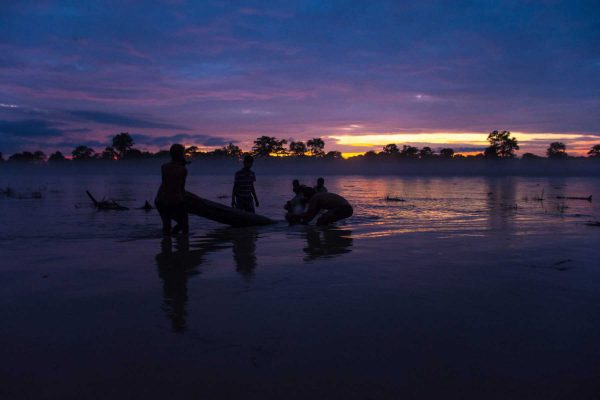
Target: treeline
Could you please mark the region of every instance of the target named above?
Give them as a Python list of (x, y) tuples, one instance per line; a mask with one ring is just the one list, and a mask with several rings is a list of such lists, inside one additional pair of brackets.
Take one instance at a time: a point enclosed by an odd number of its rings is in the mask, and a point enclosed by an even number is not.
[[(245, 152), (238, 146), (232, 143), (210, 151), (202, 151), (196, 146), (186, 147), (186, 155), (192, 159), (207, 158), (240, 158), (248, 154), (258, 157), (289, 156), (315, 157), (333, 159), (342, 159), (342, 153), (338, 151), (324, 152), (325, 142), (320, 138), (314, 138), (307, 141), (289, 141), (267, 136), (261, 136), (255, 140), (251, 151)], [(160, 150), (154, 153), (140, 150), (134, 147), (134, 141), (129, 133), (120, 133), (112, 138), (112, 143), (100, 152), (96, 152), (93, 148), (83, 145), (78, 146), (73, 149), (69, 158), (58, 150), (48, 156), (40, 150), (34, 152), (26, 151), (13, 154), (8, 158), (7, 162), (57, 163), (71, 161), (77, 162), (98, 160), (103, 161), (158, 159), (169, 158), (169, 150)], [(0, 162), (6, 161), (0, 152)]]
[[(268, 136), (261, 136), (255, 140), (252, 149), (246, 152), (233, 143), (211, 151), (202, 151), (196, 146), (186, 147), (186, 155), (192, 159), (231, 158), (240, 158), (247, 154), (257, 157), (293, 157), (331, 159), (342, 159), (342, 153), (338, 151), (331, 151), (325, 152), (325, 142), (320, 138), (314, 138), (307, 141), (289, 141)], [(372, 151), (350, 158), (367, 160), (382, 159), (458, 159), (462, 158), (479, 159), (511, 159), (516, 158), (516, 152), (519, 148), (518, 140), (508, 131), (492, 131), (487, 138), (489, 144), (482, 153), (466, 156), (457, 153), (451, 148), (442, 148), (438, 152), (427, 146), (420, 148), (408, 145), (399, 146), (393, 143), (385, 145), (380, 152)], [(77, 146), (71, 153), (70, 159), (57, 150), (49, 156), (41, 151), (15, 153), (8, 158), (7, 162), (50, 163), (90, 161), (94, 160), (109, 161), (126, 160), (165, 159), (169, 157), (169, 150), (161, 150), (155, 153), (140, 150), (135, 148), (133, 138), (127, 133), (119, 133), (112, 138), (112, 143), (99, 153), (85, 145)], [(548, 159), (565, 159), (570, 158), (565, 144), (560, 142), (552, 142), (545, 153)], [(600, 143), (592, 147), (587, 153), (588, 157), (600, 157)], [(543, 157), (530, 153), (525, 153), (520, 157), (525, 160), (542, 159)], [(1, 152), (0, 162), (5, 162)]]
[[(509, 159), (516, 158), (516, 151), (519, 150), (518, 140), (508, 131), (494, 131), (489, 134), (487, 138), (489, 145), (485, 148), (483, 152), (473, 155), (465, 156), (460, 154), (456, 154), (452, 148), (443, 148), (438, 152), (427, 146), (420, 149), (414, 146), (404, 145), (400, 148), (395, 144), (389, 144), (384, 146), (381, 152), (369, 151), (363, 155), (357, 157), (374, 158), (393, 158), (424, 159), (441, 158), (445, 159), (456, 158), (475, 158), (498, 159)], [(561, 142), (554, 142), (549, 145), (546, 151), (547, 158), (556, 159), (565, 159), (570, 157), (567, 151), (567, 146)], [(600, 157), (600, 144), (596, 144), (586, 153), (590, 157)], [(520, 157), (526, 160), (545, 158), (531, 153), (525, 153)]]

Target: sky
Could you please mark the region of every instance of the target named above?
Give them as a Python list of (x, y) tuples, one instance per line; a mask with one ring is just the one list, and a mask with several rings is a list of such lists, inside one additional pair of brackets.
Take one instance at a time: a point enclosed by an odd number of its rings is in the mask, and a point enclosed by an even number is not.
[(177, 142), (209, 149), (231, 142), (249, 150), (255, 137), (266, 135), (299, 141), (322, 136), (327, 149), (352, 154), (382, 147), (388, 143), (452, 148), (463, 153), (481, 150), (491, 130), (510, 130), (520, 141), (521, 151), (542, 154), (551, 141), (563, 141), (572, 153), (581, 153), (600, 141), (600, 1), (542, 1), (461, 0), (449, 1), (184, 1), (0, 1), (0, 151), (6, 155), (21, 150), (68, 151), (80, 143), (102, 150), (116, 133), (129, 131), (140, 149), (156, 150)]

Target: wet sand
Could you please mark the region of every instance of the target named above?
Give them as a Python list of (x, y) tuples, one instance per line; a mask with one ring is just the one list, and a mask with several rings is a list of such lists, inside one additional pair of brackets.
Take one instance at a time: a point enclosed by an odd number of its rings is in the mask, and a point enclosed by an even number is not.
[[(337, 177), (325, 182), (330, 189), (348, 197), (355, 206), (355, 217), (333, 228), (279, 225), (235, 230), (193, 218), (191, 238), (162, 239), (157, 215), (139, 210), (99, 213), (89, 207), (83, 189), (115, 197), (128, 206), (141, 205), (155, 190), (155, 177), (22, 177), (17, 181), (3, 175), (0, 186), (9, 184), (22, 193), (40, 188), (43, 199), (0, 198), (0, 211), (6, 223), (0, 229), (0, 315), (4, 316), (0, 329), (0, 399), (108, 398), (340, 398), (357, 399), (374, 398), (595, 398), (600, 391), (599, 313), (600, 309), (600, 229), (584, 223), (600, 219), (598, 203), (555, 200), (562, 194), (592, 194), (600, 200), (600, 179), (487, 178), (420, 179)], [(285, 183), (292, 177), (262, 177), (257, 185), (264, 215), (281, 218), (281, 201), (287, 197)], [(230, 177), (198, 176), (190, 179), (190, 190), (213, 199), (228, 192)], [(404, 198), (406, 202), (385, 202), (387, 194)], [(544, 189), (545, 204), (532, 199)]]

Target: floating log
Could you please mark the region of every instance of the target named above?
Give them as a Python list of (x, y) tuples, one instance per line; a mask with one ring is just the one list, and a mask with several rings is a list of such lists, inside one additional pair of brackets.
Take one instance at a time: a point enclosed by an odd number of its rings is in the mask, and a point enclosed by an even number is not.
[(406, 200), (399, 197), (396, 197), (390, 196), (389, 195), (385, 197), (384, 200), (390, 202), (405, 202)]
[(555, 197), (558, 199), (575, 200), (580, 200), (592, 202), (592, 195), (588, 196), (590, 197), (573, 197), (563, 196), (559, 196)]
[(236, 227), (242, 227), (266, 225), (274, 224), (276, 221), (264, 216), (237, 209), (199, 197), (189, 192), (185, 192), (185, 200), (189, 213), (231, 226)]
[(100, 201), (96, 200), (92, 194), (88, 191), (86, 189), (86, 193), (93, 203), (96, 208), (103, 211), (106, 210), (118, 210), (116, 211), (128, 210), (128, 208), (120, 205), (113, 200), (106, 200), (104, 199)]

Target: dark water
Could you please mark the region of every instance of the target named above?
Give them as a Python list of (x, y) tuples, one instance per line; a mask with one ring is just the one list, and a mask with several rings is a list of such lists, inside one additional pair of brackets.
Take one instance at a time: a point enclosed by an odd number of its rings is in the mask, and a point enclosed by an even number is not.
[[(157, 214), (134, 209), (154, 197), (158, 177), (141, 173), (96, 175), (1, 175), (0, 187), (12, 186), (16, 195), (0, 197), (0, 316), (0, 399), (158, 398), (435, 398), (596, 398), (600, 390), (600, 229), (585, 223), (600, 220), (599, 201), (559, 200), (556, 196), (600, 196), (600, 178), (468, 178), (326, 177), (329, 189), (345, 196), (355, 205), (355, 216), (336, 227), (321, 229), (308, 226), (289, 227), (284, 223), (262, 228), (233, 229), (193, 217), (190, 238), (162, 239)], [(261, 213), (280, 220), (292, 177), (259, 176), (257, 190), (261, 199)], [(190, 176), (189, 189), (202, 196), (228, 203), (231, 176)], [(84, 189), (116, 199), (133, 209), (122, 212), (97, 212), (90, 207)], [(399, 196), (404, 202), (385, 202), (385, 195)], [(42, 199), (29, 198), (32, 191), (41, 191)]]

